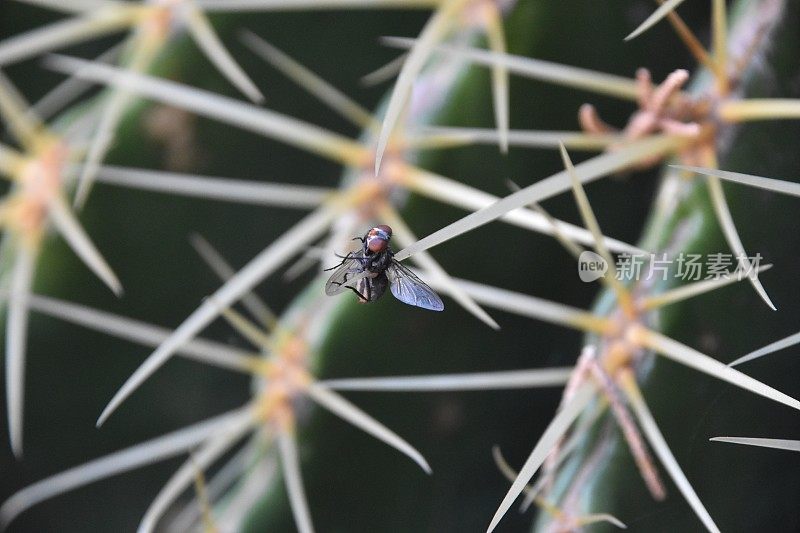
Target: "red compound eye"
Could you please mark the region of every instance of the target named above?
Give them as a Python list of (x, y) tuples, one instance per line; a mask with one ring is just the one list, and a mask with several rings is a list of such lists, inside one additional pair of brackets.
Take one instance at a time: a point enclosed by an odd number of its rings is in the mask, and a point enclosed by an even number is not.
[(366, 235), (366, 245), (369, 251), (373, 253), (378, 253), (387, 249), (389, 240), (390, 240), (392, 233), (392, 229), (387, 225), (379, 225), (372, 228)]
[(370, 237), (367, 242), (367, 247), (371, 252), (376, 253), (382, 252), (386, 249), (388, 245), (388, 241), (379, 237)]

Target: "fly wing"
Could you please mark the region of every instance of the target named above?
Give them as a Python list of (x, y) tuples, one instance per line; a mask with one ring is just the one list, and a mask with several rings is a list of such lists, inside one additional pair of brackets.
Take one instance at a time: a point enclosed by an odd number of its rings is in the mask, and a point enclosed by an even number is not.
[(390, 282), (390, 289), (393, 295), (399, 300), (410, 305), (417, 306), (426, 309), (436, 311), (443, 311), (444, 305), (440, 297), (426, 284), (409, 269), (393, 259), (386, 272), (387, 276)]
[(335, 295), (349, 290), (349, 287), (353, 287), (359, 280), (368, 276), (369, 272), (365, 271), (357, 257), (350, 257), (345, 259), (339, 267), (335, 270), (326, 283), (324, 292), (328, 295)]

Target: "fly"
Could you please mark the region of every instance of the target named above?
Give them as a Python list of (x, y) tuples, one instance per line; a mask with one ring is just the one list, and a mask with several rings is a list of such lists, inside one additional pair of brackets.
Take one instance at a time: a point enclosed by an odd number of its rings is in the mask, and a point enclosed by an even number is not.
[(385, 293), (387, 286), (397, 299), (407, 304), (435, 311), (441, 311), (445, 308), (442, 300), (435, 292), (409, 269), (394, 259), (389, 243), (393, 231), (388, 225), (379, 225), (368, 231), (364, 237), (353, 239), (362, 241), (362, 250), (348, 253), (337, 266), (327, 270), (335, 270), (326, 283), (325, 292), (329, 295), (339, 294), (349, 289), (356, 293), (362, 303), (374, 302)]

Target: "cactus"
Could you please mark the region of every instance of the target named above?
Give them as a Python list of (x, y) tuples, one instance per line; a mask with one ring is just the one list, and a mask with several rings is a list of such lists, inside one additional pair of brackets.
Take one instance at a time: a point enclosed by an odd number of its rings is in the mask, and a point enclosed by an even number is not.
[[(50, 124), (58, 132), (88, 116), (103, 116), (85, 138), (88, 154), (64, 194), (74, 195), (85, 229), (125, 285), (125, 299), (116, 302), (85, 274), (60, 240), (44, 239), (35, 276), (35, 296), (11, 288), (9, 309), (30, 309), (24, 460), (3, 459), (4, 495), (44, 478), (5, 501), (0, 516), (22, 530), (85, 530), (88, 523), (110, 528), (236, 530), (473, 530), (500, 523), (511, 530), (577, 529), (622, 522), (638, 530), (792, 530), (798, 521), (791, 454), (707, 442), (722, 433), (792, 439), (793, 410), (653, 356), (651, 349), (795, 409), (792, 363), (774, 357), (753, 363), (753, 378), (691, 350), (689, 345), (724, 362), (794, 332), (789, 270), (792, 260), (780, 222), (793, 199), (725, 183), (710, 166), (778, 178), (791, 176), (795, 122), (793, 92), (796, 5), (774, 1), (741, 4), (726, 35), (724, 2), (713, 1), (711, 56), (689, 47), (704, 66), (688, 92), (723, 96), (708, 132), (702, 104), (677, 121), (650, 99), (626, 130), (610, 131), (591, 108), (580, 108), (585, 133), (573, 131), (579, 103), (591, 101), (609, 124), (625, 124), (632, 110), (590, 93), (641, 101), (645, 73), (637, 84), (626, 78), (637, 66), (651, 67), (655, 79), (690, 60), (673, 58), (675, 41), (661, 22), (629, 44), (621, 38), (637, 25), (626, 6), (522, 1), (515, 5), (461, 1), (397, 3), (435, 13), (349, 13), (334, 30), (316, 13), (213, 14), (236, 4), (198, 0), (173, 16), (188, 18), (190, 35), (150, 42), (140, 36), (173, 6), (80, 13), (89, 0), (75, 4), (81, 36), (133, 25), (128, 49), (118, 60), (129, 72), (63, 57), (47, 58), (45, 66), (107, 87), (95, 98), (73, 106)], [(610, 263), (608, 252), (737, 252), (730, 223), (722, 234), (726, 198), (746, 251), (760, 252), (773, 267), (756, 290), (780, 309), (775, 314), (743, 283), (716, 282), (692, 288), (700, 295), (687, 301), (674, 282), (617, 284), (612, 279), (590, 313), (593, 289), (579, 282), (570, 254), (590, 245)], [(365, 306), (346, 295), (327, 297), (318, 265), (333, 266), (352, 238), (379, 222), (392, 225), (397, 258), (411, 257), (423, 278), (447, 297), (445, 313), (432, 315), (385, 298)], [(380, 62), (362, 51), (379, 35), (419, 34), (418, 41), (388, 39), (389, 45), (413, 48), (376, 116), (345, 95), (356, 92), (354, 78)], [(37, 501), (142, 464), (179, 455), (186, 462), (139, 474), (142, 488), (127, 478), (81, 489), (86, 506), (67, 495), (16, 517)], [(529, 481), (535, 461), (545, 463), (537, 514), (502, 514)], [(646, 411), (652, 414), (693, 489), (673, 486)], [(627, 341), (639, 347), (629, 360), (613, 360), (616, 320), (635, 315)], [(296, 81), (332, 106), (360, 139), (328, 132), (344, 130), (341, 118), (297, 95)], [(667, 168), (661, 181), (630, 166), (653, 166), (668, 157), (705, 175)], [(24, 76), (42, 67), (35, 64), (7, 68), (25, 95), (42, 90)], [(680, 7), (690, 29), (708, 24), (707, 4)], [(589, 91), (588, 95), (515, 80), (524, 74)], [(612, 78), (517, 57), (543, 58), (620, 75)], [(70, 322), (157, 349), (141, 368), (147, 349), (78, 329)], [(599, 179), (598, 168), (632, 174), (583, 189), (579, 182)], [(661, 88), (679, 97), (685, 76), (677, 72)], [(128, 384), (101, 416), (102, 430), (91, 428), (97, 415), (122, 382)], [(266, 94), (265, 109), (238, 100), (235, 87), (254, 99)], [(558, 149), (563, 158), (516, 148), (518, 144)], [(573, 166), (570, 156), (607, 148), (607, 152)], [(411, 457), (431, 477), (354, 426)], [(51, 478), (52, 471), (99, 456), (105, 457)], [(30, 17), (41, 11), (3, 5), (12, 16)], [(232, 84), (213, 71), (202, 51), (210, 53)], [(738, 124), (748, 112), (767, 113), (760, 122)], [(573, 198), (548, 198), (571, 189), (580, 208), (576, 219)], [(296, 27), (320, 38), (297, 43)], [(560, 438), (574, 415), (574, 439)], [(134, 170), (154, 167), (176, 172), (156, 175)], [(0, 44), (0, 67), (14, 58)], [(16, 425), (13, 438), (19, 453), (23, 427)], [(584, 341), (561, 326), (591, 332)], [(260, 38), (287, 45), (288, 56)], [(216, 275), (187, 246), (191, 240)], [(209, 372), (196, 361), (234, 372)], [(521, 133), (519, 126), (556, 130)], [(250, 318), (230, 307), (240, 300)], [(346, 168), (337, 190), (336, 165)], [(197, 362), (171, 361), (173, 352)], [(549, 215), (578, 220), (567, 226)], [(268, 12), (271, 2), (249, 3)], [(175, 332), (152, 324), (180, 325)], [(292, 282), (279, 278), (288, 266)], [(555, 454), (571, 449), (561, 464)], [(231, 325), (211, 324), (220, 315)], [(744, 420), (742, 412), (766, 414)]]

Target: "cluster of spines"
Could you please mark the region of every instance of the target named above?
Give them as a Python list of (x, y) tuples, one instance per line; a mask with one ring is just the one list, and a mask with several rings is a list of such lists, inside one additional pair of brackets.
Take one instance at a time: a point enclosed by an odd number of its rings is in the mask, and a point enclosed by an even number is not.
[[(645, 73), (630, 80), (504, 55), (497, 8), (493, 3), (451, 0), (441, 3), (416, 42), (398, 44), (411, 46), (381, 122), (281, 53), (251, 34), (244, 38), (274, 64), (303, 83), (356, 124), (374, 131), (377, 138), (357, 143), (289, 117), (226, 98), (142, 75), (153, 53), (133, 62), (133, 71), (66, 58), (52, 58), (48, 65), (82, 79), (114, 86), (97, 122), (92, 144), (80, 172), (77, 199), (80, 206), (93, 179), (185, 193), (191, 188), (208, 187), (209, 196), (238, 200), (260, 189), (267, 203), (317, 209), (236, 273), (217, 260), (216, 270), (226, 278), (225, 284), (173, 333), (158, 332), (145, 324), (141, 338), (159, 348), (128, 381), (101, 416), (100, 423), (143, 381), (175, 353), (195, 345), (194, 356), (258, 376), (270, 391), (242, 410), (145, 445), (165, 456), (203, 444), (164, 489), (143, 521), (143, 530), (152, 528), (167, 505), (212, 461), (256, 424), (264, 423), (277, 443), (298, 527), (307, 532), (312, 526), (302, 489), (293, 440), (292, 398), (304, 394), (403, 451), (427, 468), (419, 452), (332, 392), (333, 387), (422, 390), (568, 384), (564, 405), (518, 474), (489, 529), (495, 525), (592, 399), (599, 398), (613, 411), (655, 496), (659, 493), (651, 462), (628, 407), (653, 449), (709, 530), (716, 527), (672, 457), (639, 391), (633, 370), (641, 352), (650, 350), (797, 409), (797, 401), (644, 326), (639, 317), (651, 310), (710, 290), (731, 282), (701, 283), (659, 295), (641, 296), (606, 277), (617, 299), (619, 316), (601, 316), (484, 285), (451, 278), (424, 250), (498, 218), (556, 236), (572, 252), (580, 251), (574, 240), (592, 245), (612, 265), (608, 248), (633, 249), (603, 237), (580, 185), (620, 170), (674, 156), (688, 162), (714, 166), (713, 141), (701, 120), (681, 122), (673, 118), (686, 76), (680, 73), (654, 88)], [(601, 335), (613, 349), (588, 353), (573, 373), (562, 370), (501, 374), (315, 383), (305, 369), (312, 352), (304, 335), (312, 319), (300, 313), (276, 322), (249, 290), (333, 227), (333, 235), (325, 249), (343, 248), (343, 241), (372, 219), (392, 224), (404, 249), (397, 254), (398, 261), (413, 256), (431, 282), (489, 325), (498, 326), (479, 304), (541, 319)], [(206, 179), (100, 166), (109, 136), (133, 94), (209, 116), (303, 148), (356, 169), (358, 178), (336, 194), (307, 188), (248, 184)], [(404, 152), (418, 148), (455, 145), (490, 140), (505, 150), (509, 144), (560, 146), (566, 169), (500, 200), (404, 162)], [(399, 123), (412, 89), (435, 51), (492, 66), (498, 131), (436, 129), (417, 131)], [(509, 132), (506, 87), (508, 71), (639, 101), (640, 111), (620, 133), (606, 128), (588, 107), (580, 116), (587, 132)], [(700, 62), (716, 73), (717, 117), (727, 121), (796, 118), (799, 104), (793, 101), (752, 101), (729, 99), (724, 3), (714, 0), (714, 54), (709, 53), (679, 30)], [(388, 199), (391, 188), (402, 187), (476, 212), (419, 241)], [(791, 184), (694, 167), (709, 177), (709, 189), (719, 220), (734, 251), (744, 252), (718, 180), (729, 179), (793, 194)], [(207, 323), (223, 314), (269, 358), (234, 353), (203, 341), (200, 349), (192, 339)], [(539, 202), (572, 188), (588, 231), (555, 220), (540, 208)], [(141, 22), (141, 14), (121, 16), (109, 2), (108, 11), (62, 25), (73, 38), (85, 31)], [(439, 46), (442, 41), (463, 25), (487, 27), (494, 52)], [(15, 325), (28, 307), (63, 315), (66, 304), (29, 295), (19, 282), (11, 292), (11, 310), (16, 304)], [(195, 35), (237, 85), (248, 86), (202, 23), (189, 22)], [(46, 489), (52, 482), (25, 490), (3, 507), (7, 520), (28, 505), (51, 495)], [(255, 315), (272, 329), (265, 333), (228, 308), (245, 296), (260, 311)], [(25, 145), (31, 121), (19, 118), (22, 105), (9, 96), (6, 115)], [(564, 147), (612, 150), (573, 167)], [(119, 469), (119, 455), (94, 463), (105, 475)], [(22, 345), (18, 326), (9, 330), (12, 361)], [(17, 153), (3, 147), (0, 161), (13, 171)], [(72, 486), (90, 481), (84, 470), (70, 471)], [(97, 324), (111, 324), (120, 317), (94, 315)], [(755, 288), (772, 305), (756, 276), (750, 278)], [(663, 7), (655, 15), (667, 15), (680, 27), (673, 12)], [(565, 515), (543, 501), (562, 520), (585, 520)], [(21, 409), (10, 418), (21, 432)], [(201, 12), (192, 4), (188, 20), (195, 21)], [(50, 220), (58, 216), (50, 204), (45, 203)], [(259, 2), (243, 3), (243, 7), (260, 8)], [(196, 482), (202, 500), (205, 482)], [(310, 310), (328, 309), (326, 305), (309, 305)], [(213, 9), (214, 1), (196, 4)]]

